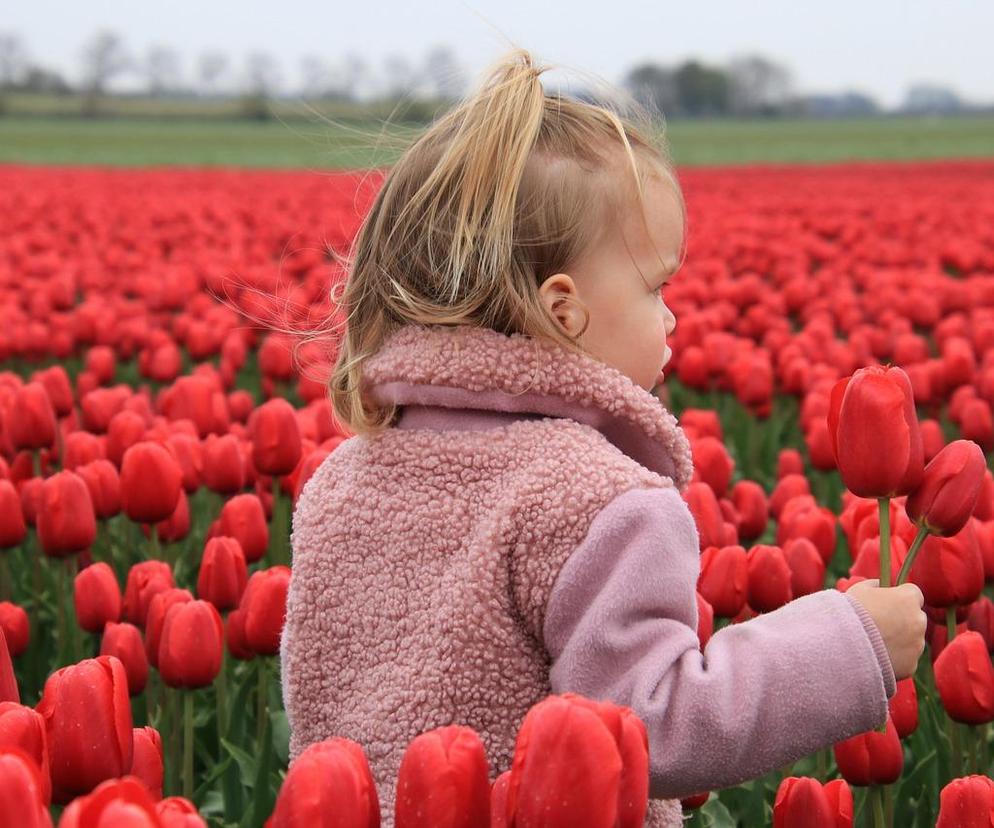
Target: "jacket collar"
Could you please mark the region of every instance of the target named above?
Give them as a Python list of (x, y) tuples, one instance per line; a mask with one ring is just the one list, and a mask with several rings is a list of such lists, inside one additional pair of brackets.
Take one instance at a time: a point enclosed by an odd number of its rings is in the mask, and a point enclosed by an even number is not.
[(458, 410), (469, 414), (471, 409), (490, 422), (490, 427), (514, 420), (513, 414), (566, 417), (597, 429), (620, 450), (653, 472), (671, 478), (681, 492), (693, 476), (690, 443), (674, 416), (652, 395), (616, 369), (584, 354), (574, 353), (552, 341), (519, 334), (506, 335), (491, 329), (468, 325), (448, 326), (405, 325), (390, 333), (380, 350), (365, 363), (362, 385), (364, 395), (375, 403), (414, 407), (421, 423), (429, 407), (451, 409), (447, 422), (454, 423)]

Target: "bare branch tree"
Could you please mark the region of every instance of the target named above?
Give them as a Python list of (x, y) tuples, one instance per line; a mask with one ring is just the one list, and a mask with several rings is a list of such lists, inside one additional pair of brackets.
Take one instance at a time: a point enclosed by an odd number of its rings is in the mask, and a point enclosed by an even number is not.
[(85, 94), (83, 104), (83, 113), (89, 115), (96, 114), (100, 97), (105, 93), (108, 82), (131, 67), (131, 60), (120, 37), (112, 31), (103, 30), (96, 33), (83, 47), (83, 87)]
[(759, 55), (751, 55), (735, 58), (728, 63), (727, 71), (731, 82), (730, 105), (733, 112), (744, 113), (753, 113), (781, 108), (792, 95), (792, 79), (788, 69)]
[(7, 88), (21, 81), (27, 69), (28, 58), (26, 49), (19, 35), (10, 31), (2, 31), (0, 35), (0, 88)]
[(249, 54), (246, 61), (246, 76), (248, 92), (252, 94), (267, 97), (271, 96), (276, 90), (281, 80), (281, 74), (277, 61), (269, 53), (257, 51)]
[(431, 49), (426, 56), (422, 73), (432, 92), (436, 97), (448, 100), (453, 100), (462, 96), (466, 92), (467, 78), (465, 72), (458, 63), (454, 53), (448, 46), (440, 45)]
[(412, 94), (419, 84), (419, 74), (406, 56), (398, 53), (394, 53), (387, 56), (383, 62), (383, 67), (385, 80), (386, 94), (391, 98), (398, 98)]
[(197, 76), (201, 92), (210, 95), (216, 94), (219, 81), (227, 74), (229, 67), (229, 59), (224, 53), (217, 51), (207, 51), (200, 56), (197, 63)]
[(329, 68), (323, 58), (315, 55), (306, 55), (301, 59), (300, 70), (302, 79), (301, 90), (303, 95), (309, 97), (321, 97), (329, 91), (330, 85), (330, 75)]
[(154, 46), (148, 51), (143, 68), (148, 84), (148, 91), (153, 96), (158, 96), (171, 91), (176, 91), (180, 83), (180, 61), (178, 55), (173, 49), (163, 46)]

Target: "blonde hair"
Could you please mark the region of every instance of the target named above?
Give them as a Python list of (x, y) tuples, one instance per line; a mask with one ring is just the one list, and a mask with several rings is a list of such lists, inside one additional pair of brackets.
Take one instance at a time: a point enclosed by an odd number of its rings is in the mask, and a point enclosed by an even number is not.
[(347, 315), (329, 385), (334, 417), (353, 433), (372, 437), (390, 425), (397, 412), (397, 405), (375, 406), (362, 395), (363, 366), (393, 331), (404, 325), (471, 325), (550, 339), (572, 350), (584, 351), (577, 341), (591, 320), (585, 307), (586, 325), (575, 338), (568, 337), (543, 304), (538, 289), (547, 277), (570, 268), (597, 242), (618, 213), (621, 199), (631, 194), (631, 187), (618, 186), (620, 177), (631, 175), (645, 222), (643, 193), (645, 180), (655, 174), (671, 184), (686, 223), (685, 206), (664, 139), (657, 133), (648, 110), (630, 101), (635, 116), (620, 115), (608, 107), (545, 92), (538, 77), (552, 67), (536, 67), (528, 51), (516, 48), (489, 67), (479, 90), (446, 112), (409, 146), (387, 175), (355, 238), (339, 300), (332, 289), (332, 305)]

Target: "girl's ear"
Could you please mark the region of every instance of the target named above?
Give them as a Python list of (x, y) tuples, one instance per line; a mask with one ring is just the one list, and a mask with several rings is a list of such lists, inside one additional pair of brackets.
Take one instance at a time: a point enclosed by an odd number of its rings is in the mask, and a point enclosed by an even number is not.
[(539, 289), (539, 294), (549, 314), (560, 326), (569, 337), (576, 337), (583, 328), (586, 322), (586, 317), (574, 280), (566, 273), (557, 273), (545, 280)]

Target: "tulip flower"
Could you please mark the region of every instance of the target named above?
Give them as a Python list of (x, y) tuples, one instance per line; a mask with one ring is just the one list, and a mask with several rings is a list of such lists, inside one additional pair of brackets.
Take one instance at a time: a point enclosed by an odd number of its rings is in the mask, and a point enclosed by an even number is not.
[(926, 604), (935, 607), (950, 607), (969, 604), (978, 598), (984, 586), (984, 568), (973, 525), (972, 519), (959, 533), (951, 537), (928, 536), (922, 545), (921, 552), (910, 568), (909, 580), (919, 586), (923, 593)]
[(904, 738), (914, 732), (918, 725), (918, 699), (913, 676), (896, 682), (896, 693), (888, 700), (889, 712), (900, 738)]
[(757, 612), (771, 612), (792, 600), (791, 582), (792, 574), (782, 550), (776, 546), (759, 544), (751, 547), (747, 554), (748, 586), (748, 605)]
[(240, 543), (247, 563), (251, 564), (259, 560), (264, 556), (269, 544), (269, 530), (262, 502), (256, 494), (240, 494), (229, 499), (222, 508), (220, 519), (220, 534), (233, 537)]
[(69, 434), (65, 439), (63, 449), (63, 468), (67, 470), (73, 470), (79, 466), (84, 465), (98, 459), (106, 459), (102, 443), (98, 435), (85, 431), (76, 431)]
[(112, 568), (106, 562), (97, 562), (81, 570), (74, 578), (74, 603), (77, 620), (81, 628), (92, 633), (101, 632), (108, 621), (117, 622), (121, 616), (122, 596), (116, 576)]
[(796, 598), (819, 591), (824, 588), (826, 567), (821, 554), (813, 542), (805, 537), (796, 537), (786, 541), (782, 549), (784, 558), (791, 573), (791, 592), (792, 598)]
[(731, 498), (740, 516), (740, 524), (739, 531), (742, 538), (747, 541), (756, 539), (762, 535), (766, 528), (769, 517), (767, 498), (763, 489), (757, 482), (746, 480), (740, 480), (733, 485), (731, 492)]
[(201, 561), (197, 584), (198, 597), (208, 600), (220, 610), (225, 610), (237, 607), (247, 583), (247, 571), (245, 557), (240, 544), (236, 539), (224, 536), (216, 536), (207, 541)]
[(939, 812), (935, 828), (986, 828), (994, 822), (994, 780), (979, 774), (951, 780), (940, 792)]
[(234, 435), (229, 433), (219, 437), (214, 435), (209, 436), (203, 446), (203, 462), (202, 479), (205, 486), (212, 491), (224, 495), (229, 495), (240, 491), (246, 484), (245, 466), (239, 439)]
[(16, 658), (25, 652), (29, 644), (30, 638), (30, 627), (27, 613), (23, 607), (8, 601), (2, 601), (0, 605), (0, 626), (3, 630), (9, 650), (11, 656)]
[(62, 365), (53, 365), (47, 368), (34, 372), (31, 377), (32, 382), (39, 382), (45, 389), (57, 417), (64, 417), (72, 412), (73, 404), (73, 393), (68, 374)]
[(470, 828), (487, 824), (489, 819), (490, 799), (489, 767), (484, 746), (478, 734), (471, 728), (459, 725), (450, 725), (421, 733), (407, 746), (398, 772), (395, 828), (432, 828), (443, 825), (453, 828)]
[(92, 501), (86, 483), (73, 472), (62, 471), (44, 480), (41, 486), (37, 520), (38, 537), (45, 554), (54, 557), (62, 557), (73, 554), (89, 547), (96, 539), (96, 520)]
[(852, 825), (854, 810), (852, 793), (845, 780), (835, 780), (824, 785), (817, 779), (805, 777), (787, 777), (781, 782), (776, 794), (773, 810), (773, 828), (789, 828), (803, 824), (812, 828), (836, 828), (840, 825)]
[(170, 606), (166, 613), (158, 646), (158, 667), (164, 683), (171, 687), (197, 688), (208, 686), (213, 682), (220, 670), (223, 653), (224, 633), (223, 623), (217, 609), (210, 603), (201, 599), (187, 602), (181, 601)]
[(44, 795), (44, 785), (41, 772), (32, 759), (23, 751), (15, 747), (0, 748), (0, 824), (22, 828), (52, 828), (52, 822)]
[(42, 798), (46, 805), (51, 801), (50, 761), (44, 720), (36, 710), (11, 701), (0, 702), (0, 753), (12, 748), (20, 750), (30, 757), (40, 772)]
[(134, 625), (126, 622), (118, 623), (110, 621), (105, 626), (101, 642), (100, 655), (115, 656), (121, 661), (125, 668), (130, 696), (136, 696), (144, 690), (148, 678), (149, 664), (140, 630)]
[(200, 815), (195, 805), (187, 798), (179, 796), (167, 797), (156, 803), (156, 812), (164, 828), (207, 828), (207, 823)]
[(0, 627), (0, 702), (20, 702), (20, 694), (5, 634)]
[(173, 588), (167, 588), (155, 594), (149, 603), (145, 623), (145, 642), (146, 654), (151, 665), (158, 668), (158, 654), (162, 631), (168, 610), (175, 604), (189, 602), (194, 600), (193, 596), (187, 589)]
[(968, 609), (968, 628), (979, 633), (984, 639), (989, 652), (994, 653), (994, 602), (982, 594)]
[(506, 815), (508, 824), (540, 824), (551, 827), (583, 824), (588, 827), (611, 826), (622, 828), (642, 826), (648, 802), (648, 743), (645, 725), (630, 709), (608, 702), (596, 702), (571, 692), (547, 697), (530, 709), (518, 731), (507, 794)]
[(968, 521), (974, 510), (983, 482), (986, 465), (984, 455), (976, 443), (966, 440), (957, 440), (944, 447), (926, 467), (921, 483), (909, 496), (906, 503), (906, 511), (910, 519), (931, 533), (948, 537), (957, 534)]
[(140, 627), (145, 627), (150, 604), (155, 595), (175, 586), (172, 570), (166, 562), (155, 560), (148, 560), (134, 564), (128, 572), (123, 600), (123, 617), (128, 621)]
[(726, 618), (731, 618), (737, 615), (746, 603), (748, 592), (748, 568), (746, 550), (741, 546), (734, 545), (726, 547), (707, 547), (701, 555), (701, 570), (698, 580), (697, 589), (711, 605), (716, 615)]
[(157, 805), (152, 794), (138, 776), (128, 774), (117, 778), (109, 779), (96, 786), (89, 795), (76, 798), (63, 812), (58, 828), (81, 828), (123, 825), (129, 828), (166, 828), (158, 816)]
[(944, 647), (934, 664), (935, 682), (942, 704), (950, 718), (954, 721), (969, 724), (983, 724), (994, 720), (994, 671), (984, 638), (978, 633), (968, 630), (956, 635), (950, 643)]
[(120, 660), (112, 656), (101, 656), (59, 669), (48, 677), (41, 699), (36, 708), (45, 721), (55, 802), (64, 803), (72, 796), (87, 793), (102, 781), (123, 775), (131, 768), (133, 754), (132, 721), (126, 671)]
[(31, 382), (17, 390), (6, 424), (13, 447), (17, 450), (25, 449), (32, 450), (54, 446), (56, 439), (57, 427), (54, 409), (44, 385), (39, 382)]
[(799, 474), (788, 474), (778, 480), (769, 498), (769, 512), (778, 520), (783, 509), (789, 501), (798, 496), (811, 494), (810, 485), (806, 477)]
[(170, 518), (177, 505), (182, 485), (182, 472), (173, 455), (159, 443), (144, 441), (133, 445), (124, 452), (121, 470), (121, 489), (123, 510), (132, 521), (154, 523)]
[(285, 475), (293, 471), (301, 457), (301, 439), (295, 410), (284, 398), (273, 398), (255, 410), (248, 421), (252, 438), (252, 461), (255, 467), (260, 473), (272, 476)]
[(508, 823), (506, 818), (507, 804), (507, 792), (510, 779), (510, 769), (499, 775), (491, 787), (491, 799), (490, 822), (491, 828), (507, 828)]
[(829, 433), (840, 474), (849, 490), (861, 497), (887, 498), (910, 493), (920, 482), (924, 470), (923, 449), (910, 381), (903, 369), (869, 366), (838, 382), (832, 389), (828, 417)]
[(95, 514), (98, 519), (106, 520), (120, 513), (121, 509), (121, 491), (120, 478), (117, 470), (113, 463), (108, 460), (101, 458), (77, 466), (74, 471), (80, 477), (84, 480), (89, 490), (93, 504)]
[(243, 610), (237, 608), (228, 614), (225, 625), (225, 634), (228, 651), (235, 659), (246, 661), (254, 659), (256, 654), (248, 645), (245, 635), (245, 614)]
[(291, 574), (290, 567), (275, 566), (254, 572), (249, 579), (239, 607), (245, 612), (245, 635), (248, 646), (258, 655), (275, 655), (279, 653), (280, 637), (285, 619), (287, 595)]
[(863, 786), (892, 784), (900, 777), (903, 767), (903, 751), (895, 724), (888, 714), (885, 734), (874, 730), (859, 734), (836, 744), (834, 748), (834, 754), (840, 774), (851, 785)]
[(728, 489), (734, 469), (734, 463), (723, 443), (717, 438), (710, 436), (702, 436), (691, 441), (694, 467), (700, 475), (701, 480), (709, 485), (719, 498), (725, 495)]
[(132, 766), (129, 773), (139, 778), (149, 790), (155, 799), (161, 799), (162, 793), (164, 770), (164, 758), (162, 740), (159, 731), (150, 726), (133, 728), (133, 741), (134, 749)]
[(691, 482), (683, 493), (683, 497), (694, 518), (698, 533), (701, 551), (709, 546), (724, 546), (723, 526), (724, 520), (718, 501), (711, 487), (701, 482)]
[(6, 549), (20, 545), (27, 533), (26, 525), (21, 505), (20, 497), (13, 484), (8, 480), (0, 479), (0, 550)]
[(144, 418), (136, 412), (126, 409), (122, 409), (113, 416), (109, 422), (104, 446), (107, 459), (116, 466), (121, 467), (123, 456), (127, 449), (145, 439), (146, 425)]

